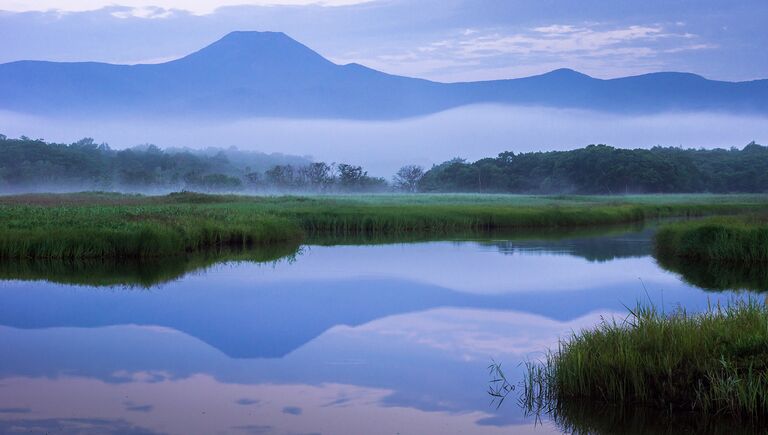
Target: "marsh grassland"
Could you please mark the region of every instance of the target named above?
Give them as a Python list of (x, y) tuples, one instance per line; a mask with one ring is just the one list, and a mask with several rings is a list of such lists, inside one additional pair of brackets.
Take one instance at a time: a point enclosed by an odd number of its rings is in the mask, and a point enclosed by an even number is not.
[(149, 196), (102, 193), (21, 195), (0, 198), (0, 258), (32, 259), (37, 258), (147, 258), (179, 255), (227, 247), (244, 248), (296, 242), (311, 234), (339, 236), (360, 235), (446, 235), (458, 232), (589, 227), (642, 221), (663, 217), (686, 217), (768, 211), (768, 197), (761, 195), (689, 195), (587, 196), (441, 195), (299, 196), (256, 197), (225, 195), (211, 195), (184, 192), (161, 196)]
[(765, 418), (768, 414), (768, 309), (764, 303), (754, 300), (736, 301), (725, 306), (713, 306), (703, 313), (691, 314), (682, 309), (669, 313), (660, 312), (655, 306), (641, 304), (631, 309), (626, 319), (605, 320), (595, 328), (581, 331), (562, 341), (556, 352), (552, 352), (541, 362), (529, 363), (525, 384), (524, 402), (531, 409), (555, 410), (568, 407), (572, 401), (585, 400), (612, 405), (648, 406), (669, 411), (694, 411), (710, 415), (723, 415), (750, 420)]
[(692, 221), (675, 223), (663, 226), (656, 234), (655, 239), (657, 256), (672, 257), (682, 261), (705, 263), (755, 265), (768, 264), (768, 215), (716, 217)]
[(666, 269), (679, 273), (686, 282), (698, 287), (717, 291), (737, 289), (755, 291), (765, 291), (768, 287), (768, 216), (764, 214), (739, 216), (712, 217), (663, 225), (655, 234), (654, 247), (654, 255), (660, 265)]

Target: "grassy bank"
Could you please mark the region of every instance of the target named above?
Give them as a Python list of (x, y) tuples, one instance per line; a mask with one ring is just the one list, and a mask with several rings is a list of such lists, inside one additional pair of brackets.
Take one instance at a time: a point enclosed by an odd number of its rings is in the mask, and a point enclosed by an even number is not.
[(717, 196), (713, 195), (673, 195), (609, 197), (605, 196), (547, 196), (451, 194), (447, 195), (398, 195), (283, 198), (278, 205), (265, 200), (265, 207), (276, 214), (295, 220), (305, 231), (336, 235), (357, 234), (388, 234), (409, 233), (442, 234), (466, 231), (489, 231), (531, 229), (559, 229), (609, 225), (644, 221), (648, 219), (677, 216), (693, 217), (717, 214), (743, 213), (758, 210), (768, 210), (768, 196), (754, 195)]
[(759, 195), (689, 195), (612, 197), (590, 196), (440, 195), (322, 196), (247, 197), (180, 193), (163, 196), (124, 195), (108, 193), (88, 193), (61, 195), (25, 195), (0, 198), (0, 258), (148, 258), (198, 252), (221, 247), (244, 247), (293, 242), (307, 235), (345, 236), (350, 235), (444, 235), (461, 232), (511, 230), (545, 230), (596, 226), (645, 221), (651, 218), (768, 211), (768, 197)]
[(657, 256), (697, 262), (712, 263), (736, 263), (768, 266), (768, 216), (751, 216), (747, 217), (725, 217), (711, 218), (688, 222), (680, 222), (664, 226), (656, 234), (655, 241)]
[(86, 205), (16, 205), (0, 207), (0, 259), (41, 259), (146, 258), (172, 256), (223, 248), (244, 248), (297, 241), (302, 238), (302, 231), (288, 219), (253, 210), (233, 212), (225, 208), (203, 207), (192, 204), (153, 204), (149, 202), (134, 205), (120, 204), (101, 204), (97, 203)]
[(638, 306), (625, 321), (606, 321), (594, 329), (582, 331), (561, 343), (558, 351), (549, 355), (544, 362), (529, 364), (525, 387), (524, 402), (530, 408), (555, 410), (567, 408), (571, 403), (586, 400), (624, 406), (644, 405), (666, 410), (691, 411), (752, 419), (768, 417), (768, 308), (759, 302), (733, 302), (727, 307), (714, 307), (702, 314), (690, 314), (680, 310), (667, 316), (648, 306)]

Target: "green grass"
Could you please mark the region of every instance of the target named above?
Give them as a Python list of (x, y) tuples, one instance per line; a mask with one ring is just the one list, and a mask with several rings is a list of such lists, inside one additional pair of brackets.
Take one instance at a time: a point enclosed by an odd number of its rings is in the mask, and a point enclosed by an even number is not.
[(750, 216), (746, 217), (720, 217), (688, 222), (682, 222), (666, 225), (659, 230), (655, 237), (655, 243), (657, 256), (706, 263), (733, 263), (768, 266), (768, 219), (764, 216)]
[(757, 291), (768, 291), (768, 218), (764, 215), (748, 215), (746, 216), (713, 217), (691, 221), (678, 222), (662, 226), (656, 233), (654, 254), (659, 264), (665, 268), (679, 273), (685, 281), (699, 287), (712, 290), (722, 290), (741, 289)]
[(652, 306), (637, 306), (624, 321), (604, 321), (594, 329), (582, 331), (561, 342), (557, 352), (550, 353), (543, 362), (529, 363), (522, 403), (529, 409), (559, 410), (581, 400), (623, 406), (648, 406), (665, 410), (698, 412), (710, 415), (723, 415), (746, 419), (762, 419), (768, 416), (768, 307), (755, 301), (735, 301), (724, 307), (712, 307), (704, 313), (692, 314), (680, 310), (665, 316)]
[(253, 197), (226, 195), (206, 195), (186, 192), (160, 196), (122, 195), (113, 193), (95, 192), (89, 193), (57, 195), (49, 194), (0, 197), (0, 258), (55, 258), (76, 259), (99, 258), (148, 258), (186, 254), (224, 247), (248, 247), (282, 243), (293, 243), (303, 237), (320, 235), (335, 237), (351, 235), (417, 237), (473, 232), (561, 229), (622, 224), (669, 216), (689, 216), (768, 211), (768, 197), (759, 195), (592, 196), (448, 195), (406, 195)]
[(148, 205), (9, 206), (0, 207), (0, 258), (32, 259), (37, 258), (79, 259), (100, 258), (149, 258), (184, 254), (228, 247), (244, 248), (301, 240), (302, 231), (287, 219), (250, 210), (232, 212), (224, 208), (202, 207), (191, 205)]

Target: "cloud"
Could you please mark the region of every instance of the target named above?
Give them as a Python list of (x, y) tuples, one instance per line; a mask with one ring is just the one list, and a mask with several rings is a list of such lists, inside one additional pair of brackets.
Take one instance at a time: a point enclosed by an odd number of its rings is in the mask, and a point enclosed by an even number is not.
[(703, 50), (714, 49), (720, 46), (716, 44), (710, 44), (704, 43), (702, 44), (693, 44), (671, 48), (664, 50), (665, 53), (679, 53), (684, 51)]
[(444, 48), (451, 51), (451, 55), (466, 59), (489, 57), (508, 54), (525, 55), (541, 54), (558, 55), (576, 54), (581, 55), (608, 55), (614, 53), (626, 54), (633, 51), (639, 56), (646, 56), (657, 52), (651, 45), (662, 38), (690, 39), (696, 35), (665, 32), (661, 26), (648, 26), (634, 25), (622, 28), (602, 29), (593, 26), (551, 25), (543, 27), (537, 27), (523, 32), (508, 34), (497, 32), (489, 32), (469, 38), (461, 37), (450, 40), (443, 40), (430, 44), (429, 48)]
[[(229, 6), (254, 5), (258, 6), (305, 5), (339, 6), (363, 3), (371, 0), (222, 0), (216, 1), (200, 0), (121, 0), (119, 4), (133, 10), (143, 11), (158, 9), (164, 10), (175, 9), (183, 10), (199, 14), (210, 14), (222, 7)], [(37, 11), (51, 11), (49, 10), (72, 12), (95, 10), (115, 5), (115, 1), (107, 0), (75, 0), (64, 2), (57, 0), (0, 0), (0, 11), (22, 12)]]
[[(715, 44), (700, 42), (698, 35), (688, 32), (681, 33), (676, 25), (673, 30), (667, 30), (662, 24), (613, 26), (599, 23), (576, 24), (554, 24), (526, 28), (513, 31), (509, 29), (467, 29), (455, 32), (445, 37), (398, 52), (385, 53), (362, 61), (362, 63), (390, 71), (406, 72), (418, 76), (427, 76), (446, 81), (458, 81), (472, 78), (493, 79), (530, 75), (561, 67), (576, 68), (600, 77), (612, 77), (665, 69), (661, 57), (665, 54), (717, 48)], [(517, 74), (511, 65), (517, 65)], [(478, 69), (487, 73), (481, 76)], [(539, 67), (531, 69), (530, 64)], [(503, 73), (496, 76), (494, 71)]]
[(157, 7), (151, 7), (120, 8), (110, 13), (113, 17), (124, 19), (131, 18), (157, 19), (168, 18), (173, 17), (174, 10)]

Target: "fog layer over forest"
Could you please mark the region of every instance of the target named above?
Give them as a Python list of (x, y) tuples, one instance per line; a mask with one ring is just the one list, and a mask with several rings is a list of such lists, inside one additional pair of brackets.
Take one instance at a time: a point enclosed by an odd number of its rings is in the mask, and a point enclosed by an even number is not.
[(519, 193), (549, 194), (558, 193), (594, 194), (730, 192), (768, 192), (768, 147), (752, 142), (742, 148), (716, 149), (665, 147), (626, 149), (600, 144), (572, 150), (518, 153), (509, 151), (474, 161), (455, 158), (426, 169), (418, 165), (404, 165), (389, 179), (372, 176), (359, 164), (315, 162), (299, 157), (243, 151), (233, 148), (214, 150), (162, 149), (154, 145), (145, 145), (122, 150), (114, 150), (107, 144), (85, 138), (71, 144), (51, 143), (23, 136), (15, 140), (0, 134), (0, 192), (10, 193), (88, 190), (163, 193), (179, 190), (268, 194), (281, 193), (351, 193), (418, 192)]
[(242, 150), (310, 156), (316, 161), (335, 162), (354, 162), (366, 168), (371, 175), (388, 178), (405, 164), (417, 164), (426, 168), (455, 157), (465, 158), (471, 161), (508, 151), (519, 152), (573, 149), (595, 143), (603, 143), (623, 148), (649, 148), (656, 145), (701, 148), (743, 146), (752, 141), (768, 144), (768, 119), (762, 117), (713, 113), (671, 113), (643, 116), (626, 116), (576, 110), (499, 106), (472, 106), (447, 111), (430, 116), (394, 121), (355, 121), (328, 119), (279, 119), (261, 118), (220, 121), (201, 119), (135, 119), (131, 120), (42, 118), (17, 113), (0, 112), (0, 131), (10, 137), (25, 135), (54, 142), (71, 143), (85, 137), (92, 137), (117, 149), (153, 142), (165, 148), (183, 147), (198, 148), (235, 146)]

